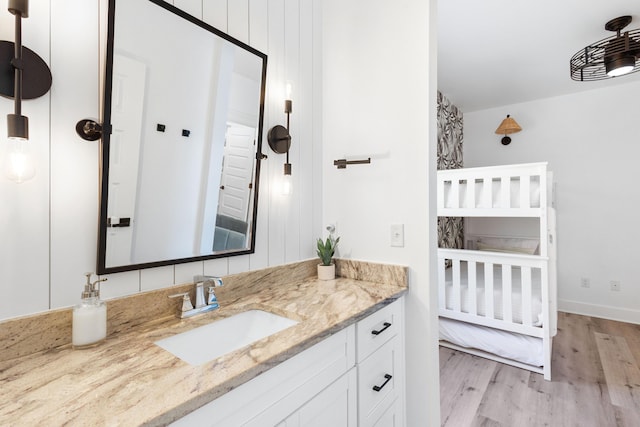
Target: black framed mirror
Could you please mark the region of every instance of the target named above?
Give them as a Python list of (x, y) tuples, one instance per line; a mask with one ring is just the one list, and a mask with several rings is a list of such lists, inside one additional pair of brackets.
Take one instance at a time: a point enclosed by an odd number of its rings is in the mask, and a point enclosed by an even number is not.
[(267, 59), (266, 55), (161, 0), (109, 0), (109, 12), (103, 117), (101, 188), (97, 272), (102, 274), (253, 253), (254, 249), (261, 155)]

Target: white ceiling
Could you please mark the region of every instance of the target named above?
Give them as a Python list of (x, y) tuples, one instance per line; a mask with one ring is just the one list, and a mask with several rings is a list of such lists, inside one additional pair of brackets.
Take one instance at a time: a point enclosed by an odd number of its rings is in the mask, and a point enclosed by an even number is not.
[(495, 107), (545, 98), (640, 80), (640, 72), (618, 78), (592, 82), (576, 82), (570, 79), (569, 60), (579, 50), (592, 43), (615, 34), (604, 29), (605, 22), (621, 15), (630, 15), (634, 18), (627, 30), (640, 28), (640, 0), (438, 0), (438, 89), (455, 105), (465, 113)]

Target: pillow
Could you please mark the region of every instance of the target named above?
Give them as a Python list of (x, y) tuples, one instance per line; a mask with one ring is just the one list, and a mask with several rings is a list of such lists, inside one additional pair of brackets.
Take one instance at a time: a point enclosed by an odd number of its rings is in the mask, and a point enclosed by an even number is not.
[(521, 253), (525, 254), (534, 255), (538, 247), (522, 247), (502, 245), (492, 245), (488, 244), (478, 241), (476, 244), (477, 249), (481, 251), (486, 251), (508, 253)]
[[(529, 237), (525, 238), (517, 237), (513, 237), (485, 236), (480, 235), (476, 236), (477, 242), (497, 249), (514, 248), (526, 249), (534, 251), (537, 251), (539, 244), (539, 239)], [(529, 250), (525, 253), (530, 253)]]

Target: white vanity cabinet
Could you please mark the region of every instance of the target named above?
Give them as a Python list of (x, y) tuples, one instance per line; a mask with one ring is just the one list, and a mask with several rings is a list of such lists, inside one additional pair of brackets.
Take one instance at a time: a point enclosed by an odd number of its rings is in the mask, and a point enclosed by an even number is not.
[(301, 427), (328, 426), (337, 427), (402, 426), (404, 410), (404, 355), (403, 298), (336, 333), (310, 348), (280, 364), (175, 422), (172, 426), (287, 427)]
[[(316, 427), (339, 426), (357, 427), (357, 421), (356, 403), (357, 395), (357, 373), (355, 368), (351, 368), (348, 372), (318, 394), (303, 406), (276, 426), (279, 427)], [(256, 426), (265, 426), (262, 423), (263, 419), (259, 419)]]
[(402, 426), (404, 410), (404, 327), (403, 323), (404, 317), (403, 302), (400, 300), (383, 308), (356, 324), (357, 351), (358, 389), (358, 409), (359, 427), (386, 426)]

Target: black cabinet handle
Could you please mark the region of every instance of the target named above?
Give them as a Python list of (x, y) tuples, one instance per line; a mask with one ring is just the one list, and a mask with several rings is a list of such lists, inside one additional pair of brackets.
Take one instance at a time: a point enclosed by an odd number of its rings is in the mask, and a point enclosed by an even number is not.
[(373, 386), (373, 390), (377, 392), (381, 391), (383, 387), (385, 387), (388, 382), (392, 379), (392, 375), (388, 374), (385, 374), (384, 376), (385, 380), (383, 384), (379, 386)]
[(383, 328), (379, 330), (373, 330), (370, 332), (374, 335), (378, 335), (384, 331), (391, 326), (391, 323), (385, 322), (383, 324)]

